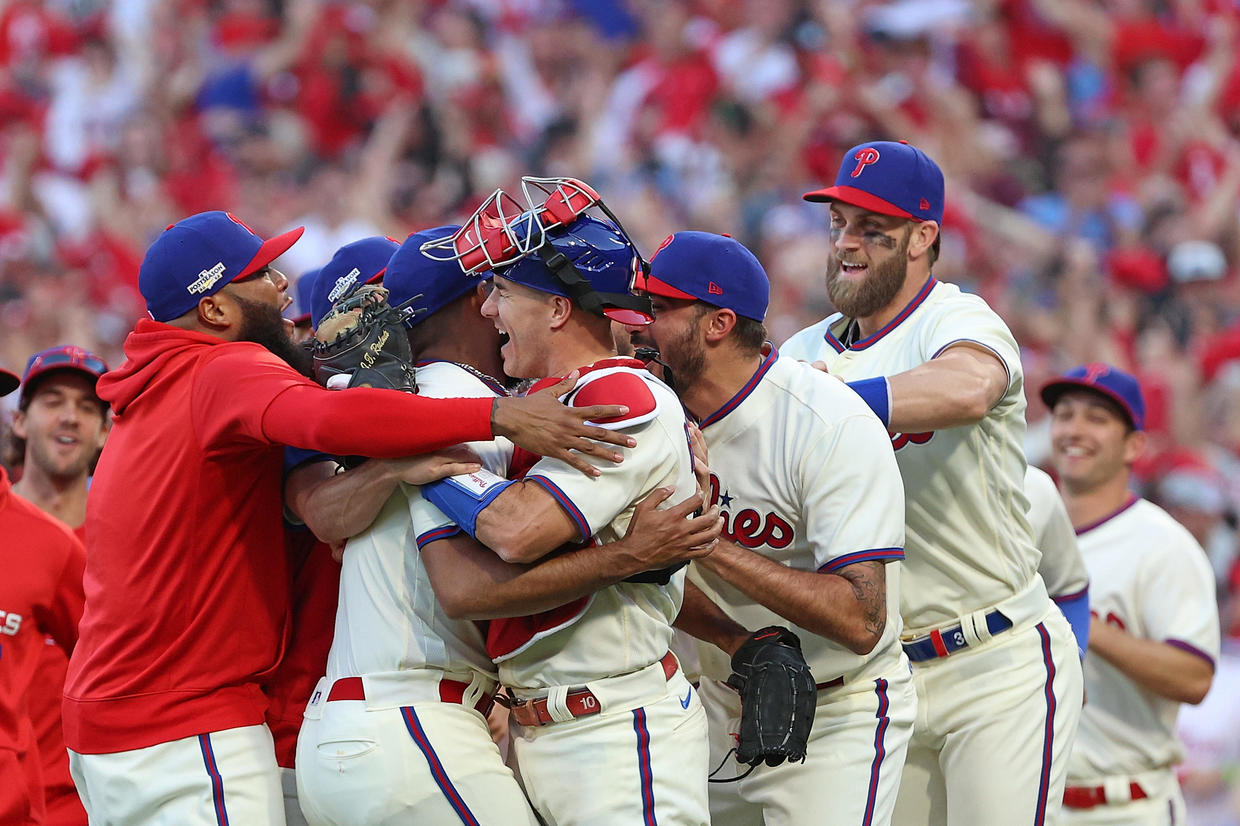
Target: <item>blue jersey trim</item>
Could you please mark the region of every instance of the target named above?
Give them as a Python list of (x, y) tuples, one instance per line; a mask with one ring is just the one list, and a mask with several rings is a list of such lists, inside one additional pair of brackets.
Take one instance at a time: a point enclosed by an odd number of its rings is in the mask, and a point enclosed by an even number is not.
[(741, 389), (727, 402), (718, 410), (701, 420), (700, 425), (702, 429), (719, 421), (737, 407), (750, 395), (774, 364), (778, 357), (778, 352), (776, 348), (772, 347), (770, 352), (764, 359), (756, 371)]

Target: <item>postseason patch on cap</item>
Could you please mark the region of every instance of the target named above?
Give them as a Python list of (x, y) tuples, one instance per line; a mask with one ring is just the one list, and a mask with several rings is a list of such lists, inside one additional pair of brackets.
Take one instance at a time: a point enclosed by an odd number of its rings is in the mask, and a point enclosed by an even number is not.
[(328, 294), (328, 300), (334, 302), (340, 298), (348, 294), (357, 283), (360, 272), (360, 268), (354, 267), (351, 271), (337, 279)]

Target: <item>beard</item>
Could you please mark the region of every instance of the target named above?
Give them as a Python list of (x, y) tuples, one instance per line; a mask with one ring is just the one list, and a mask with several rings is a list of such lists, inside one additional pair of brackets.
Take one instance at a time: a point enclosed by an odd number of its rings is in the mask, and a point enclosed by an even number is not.
[(89, 448), (83, 443), (74, 454), (66, 458), (55, 455), (45, 439), (39, 438), (27, 440), (27, 450), (31, 464), (37, 467), (49, 478), (59, 481), (73, 480), (89, 472), (99, 451), (92, 444)]
[(666, 349), (659, 348), (660, 356), (671, 369), (677, 391), (687, 390), (695, 385), (705, 371), (706, 361), (705, 350), (698, 337), (697, 324), (686, 327), (677, 339), (667, 343)]
[(242, 309), (242, 322), (239, 332), (240, 340), (257, 343), (282, 360), (299, 373), (308, 377), (313, 377), (313, 361), (309, 352), (292, 338), (288, 331), (280, 311), (272, 305), (240, 298), (234, 295), (234, 299)]
[(860, 281), (851, 281), (841, 277), (842, 263), (837, 253), (832, 253), (828, 261), (826, 284), (828, 296), (833, 306), (845, 316), (851, 318), (864, 318), (872, 316), (889, 304), (899, 292), (907, 275), (907, 252), (911, 233), (906, 233), (889, 258), (876, 265), (871, 259), (869, 274)]

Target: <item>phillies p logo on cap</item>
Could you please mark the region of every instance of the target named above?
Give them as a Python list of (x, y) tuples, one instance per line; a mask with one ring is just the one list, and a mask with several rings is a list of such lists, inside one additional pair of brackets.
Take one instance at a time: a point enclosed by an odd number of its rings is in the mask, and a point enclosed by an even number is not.
[(854, 157), (858, 163), (851, 173), (850, 177), (854, 178), (858, 177), (867, 166), (877, 163), (881, 156), (879, 151), (870, 145), (857, 150)]

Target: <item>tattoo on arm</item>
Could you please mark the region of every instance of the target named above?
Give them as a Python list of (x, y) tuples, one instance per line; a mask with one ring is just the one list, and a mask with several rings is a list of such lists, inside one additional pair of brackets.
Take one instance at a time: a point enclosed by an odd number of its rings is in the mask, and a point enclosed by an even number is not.
[(882, 634), (886, 621), (885, 563), (878, 561), (867, 561), (846, 566), (835, 573), (849, 582), (855, 596), (863, 611), (865, 627), (868, 632), (878, 635)]

